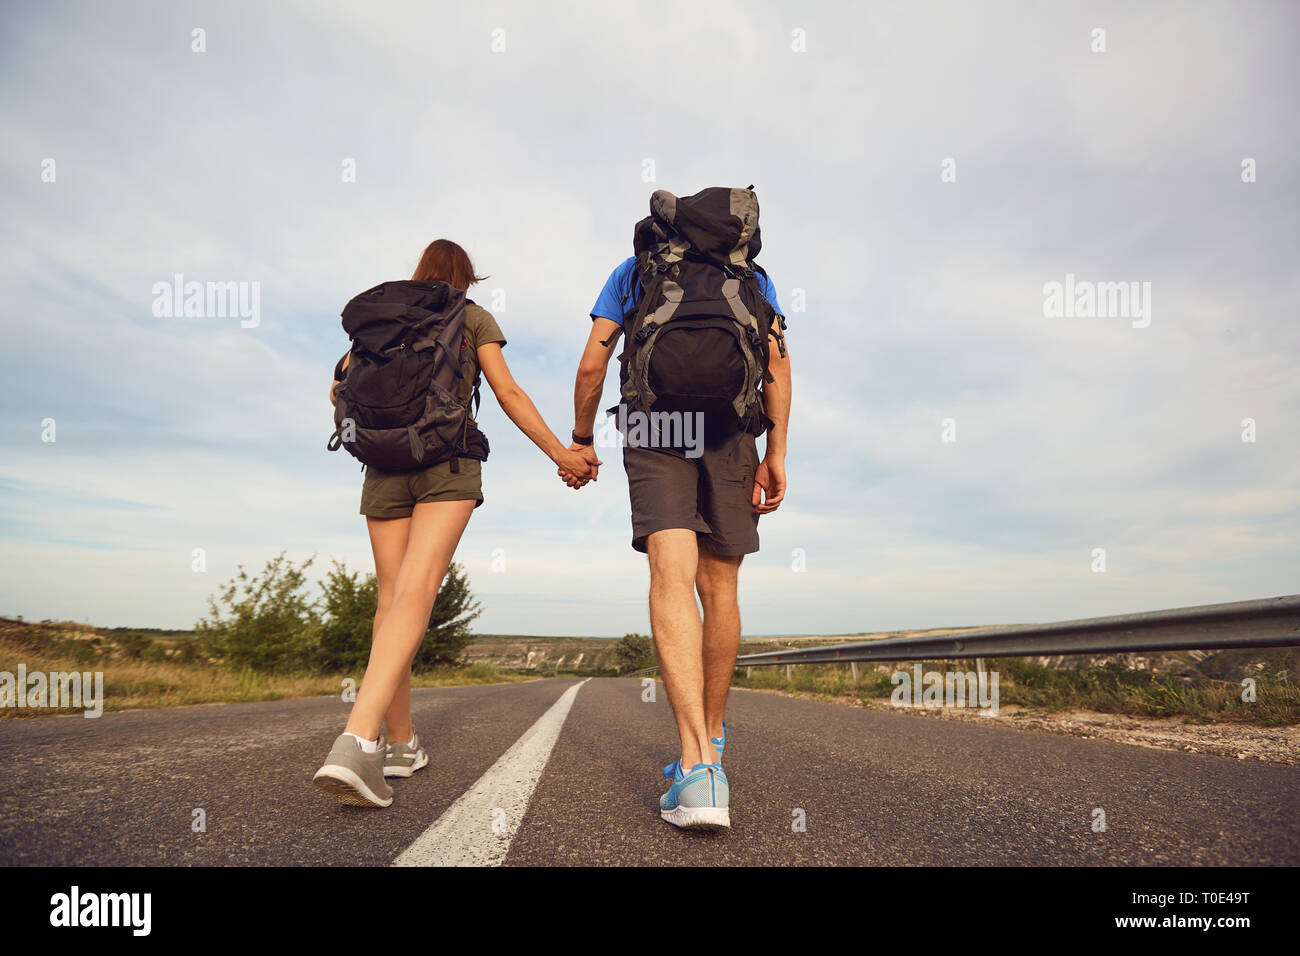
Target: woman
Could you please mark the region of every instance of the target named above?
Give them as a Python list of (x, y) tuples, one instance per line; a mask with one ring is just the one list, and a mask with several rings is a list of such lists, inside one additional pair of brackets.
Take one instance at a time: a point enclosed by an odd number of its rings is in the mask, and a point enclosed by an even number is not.
[[(426, 631), (437, 592), (473, 510), (483, 502), (480, 460), (462, 457), (414, 471), (389, 472), (367, 466), (359, 511), (366, 516), (378, 583), (378, 601), (368, 666), (344, 733), (339, 736), (313, 783), (348, 805), (388, 807), (394, 796), (384, 777), (408, 777), (429, 762), (412, 725), (410, 709), (411, 663)], [(501, 352), (506, 340), (492, 314), (467, 301), (464, 316), (464, 338), (460, 352), (464, 402), (468, 403), (470, 385), (481, 371), (507, 416), (564, 471), (577, 478), (594, 478), (599, 461), (566, 447), (549, 429), (529, 398), (513, 379)], [(458, 244), (441, 238), (427, 246), (411, 279), (415, 282), (443, 282), (461, 291), (480, 281), (467, 254)], [(352, 353), (338, 364), (330, 394), (332, 404)]]

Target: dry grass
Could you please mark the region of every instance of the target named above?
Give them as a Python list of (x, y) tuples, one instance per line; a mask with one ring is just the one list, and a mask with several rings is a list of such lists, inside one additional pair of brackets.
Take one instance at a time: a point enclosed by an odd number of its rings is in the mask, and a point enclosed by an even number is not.
[[(988, 670), (998, 670), (1000, 705), (1019, 705), (1054, 712), (1074, 710), (1159, 718), (1180, 717), (1189, 723), (1242, 722), (1266, 726), (1285, 726), (1300, 723), (1300, 686), (1290, 681), (1285, 670), (1277, 674), (1257, 674), (1256, 701), (1243, 703), (1241, 682), (1201, 677), (1187, 677), (1131, 669), (1118, 664), (1105, 667), (1054, 669), (1022, 658), (985, 661)], [(889, 678), (893, 670), (911, 671), (911, 663), (889, 664), (884, 671), (860, 664), (860, 680), (854, 682), (848, 664), (795, 665), (788, 681), (783, 666), (754, 668), (750, 677), (738, 670), (734, 686), (802, 692), (828, 697), (848, 697), (863, 700), (889, 698), (895, 686)], [(973, 661), (925, 662), (925, 671), (974, 671)]]
[[(217, 666), (136, 660), (80, 660), (69, 654), (53, 654), (10, 639), (0, 638), (0, 670), (16, 674), (20, 662), (28, 672), (103, 671), (104, 711), (170, 707), (219, 702), (252, 702), (341, 694), (345, 677), (352, 677), (359, 683), (362, 674), (312, 675), (270, 675), (247, 670), (240, 672)], [(413, 675), (413, 686), (418, 688), (530, 681), (534, 676), (501, 673), (493, 664), (476, 663), (466, 666), (441, 668)], [(83, 708), (26, 707), (0, 707), (0, 719), (47, 716), (62, 713), (80, 713)]]

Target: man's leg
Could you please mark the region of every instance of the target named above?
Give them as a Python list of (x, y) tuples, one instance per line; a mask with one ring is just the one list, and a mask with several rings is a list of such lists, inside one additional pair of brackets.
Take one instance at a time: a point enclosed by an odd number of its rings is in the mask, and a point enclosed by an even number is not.
[(743, 556), (721, 556), (700, 550), (695, 582), (703, 610), (703, 693), (705, 721), (708, 735), (714, 739), (723, 734), (723, 719), (739, 646), (741, 630), (738, 602), (738, 571)]
[(704, 610), (703, 633), (704, 688), (706, 721), (710, 737), (720, 737), (723, 732), (723, 718), (739, 645), (741, 629), (737, 594), (738, 574), (743, 555), (759, 550), (758, 517), (750, 500), (758, 461), (754, 436), (739, 432), (723, 442), (704, 448), (700, 463), (700, 488), (698, 498), (702, 515), (711, 531), (701, 538), (696, 585)]
[(695, 583), (700, 555), (695, 531), (676, 528), (656, 532), (645, 538), (651, 576), (650, 599), (651, 624), (660, 669), (677, 724), (681, 743), (681, 764), (687, 772), (696, 765), (716, 763), (717, 755), (708, 739), (704, 705), (704, 677), (701, 618), (695, 595)]

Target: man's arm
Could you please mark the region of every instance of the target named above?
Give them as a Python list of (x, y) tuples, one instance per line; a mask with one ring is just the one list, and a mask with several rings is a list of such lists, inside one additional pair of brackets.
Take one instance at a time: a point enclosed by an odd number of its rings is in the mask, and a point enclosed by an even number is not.
[[(575, 417), (574, 434), (582, 437), (593, 436), (595, 417), (599, 407), (609, 361), (615, 346), (619, 325), (611, 319), (596, 316), (592, 322), (592, 327), (580, 361), (575, 381), (574, 398)], [(593, 465), (593, 479), (596, 475), (596, 454), (593, 446), (575, 443), (569, 448), (585, 456)], [(560, 474), (571, 487), (580, 487), (586, 480)]]
[(785, 462), (787, 433), (791, 403), (791, 368), (788, 345), (783, 348), (778, 347), (777, 335), (773, 335), (769, 342), (769, 371), (773, 380), (764, 384), (763, 397), (765, 413), (772, 423), (767, 433), (765, 455), (756, 472), (752, 503), (758, 514), (774, 512), (783, 500), (786, 490)]
[(577, 435), (585, 437), (593, 434), (595, 418), (600, 402), (609, 361), (615, 346), (615, 333), (621, 329), (615, 322), (607, 318), (596, 317), (592, 322), (592, 327), (580, 361), (575, 382), (574, 404), (575, 408), (575, 420), (574, 431)]

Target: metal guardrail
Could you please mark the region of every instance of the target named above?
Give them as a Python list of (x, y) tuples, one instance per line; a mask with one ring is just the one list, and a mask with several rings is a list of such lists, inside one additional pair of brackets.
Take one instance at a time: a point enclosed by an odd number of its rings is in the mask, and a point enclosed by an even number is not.
[[(810, 648), (787, 649), (737, 657), (736, 666), (873, 661), (889, 662), (981, 657), (1042, 656), (1206, 649), (1249, 648), (1300, 645), (1300, 594), (1279, 597), (1052, 623), (981, 628), (942, 635), (884, 639)], [(634, 676), (659, 670), (654, 667), (635, 672)]]

